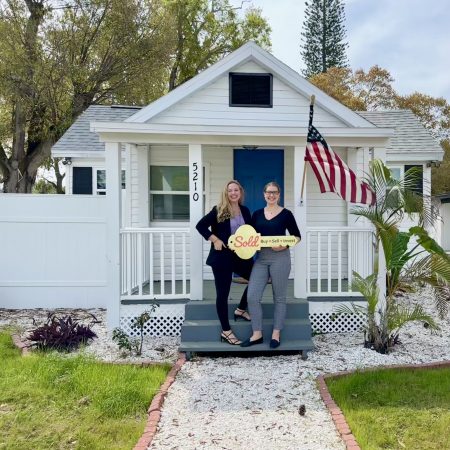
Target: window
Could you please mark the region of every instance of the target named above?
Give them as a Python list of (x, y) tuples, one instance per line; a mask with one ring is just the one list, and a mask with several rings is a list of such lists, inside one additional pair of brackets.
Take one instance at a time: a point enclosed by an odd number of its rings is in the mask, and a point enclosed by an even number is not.
[[(189, 171), (188, 166), (160, 165), (151, 165), (150, 170), (150, 221), (189, 221), (189, 213), (190, 209), (189, 196)], [(203, 176), (204, 184), (206, 184), (206, 176), (205, 167), (203, 167)], [(205, 205), (205, 195), (203, 186), (203, 199)]]
[(271, 108), (272, 106), (273, 79), (272, 74), (260, 73), (253, 74), (249, 73), (229, 73), (229, 105), (232, 107), (262, 107)]
[(412, 189), (420, 195), (424, 194), (423, 193), (423, 165), (403, 165), (397, 166), (388, 167), (394, 179), (398, 180), (403, 177), (408, 170), (415, 168), (417, 168), (418, 177), (416, 187)]
[(189, 171), (187, 166), (150, 166), (150, 214), (151, 220), (172, 221), (189, 221)]
[[(95, 172), (95, 178), (96, 194), (99, 195), (106, 195), (106, 170), (104, 169), (97, 169), (93, 172)], [(126, 179), (125, 170), (121, 170), (121, 179), (122, 189), (126, 189)]]

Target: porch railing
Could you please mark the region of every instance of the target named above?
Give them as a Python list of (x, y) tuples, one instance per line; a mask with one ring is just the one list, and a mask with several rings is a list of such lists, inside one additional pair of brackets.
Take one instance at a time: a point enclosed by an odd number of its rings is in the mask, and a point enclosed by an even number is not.
[(171, 299), (189, 297), (189, 257), (188, 252), (189, 228), (126, 228), (121, 230), (121, 300)]
[(354, 270), (364, 277), (372, 273), (374, 256), (373, 234), (372, 229), (352, 227), (308, 227), (307, 234), (307, 296), (360, 296), (360, 292), (352, 292), (351, 286)]

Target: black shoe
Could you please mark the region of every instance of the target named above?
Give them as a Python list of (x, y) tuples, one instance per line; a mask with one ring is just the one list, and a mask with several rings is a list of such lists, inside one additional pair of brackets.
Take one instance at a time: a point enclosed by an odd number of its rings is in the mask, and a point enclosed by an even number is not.
[(281, 342), (280, 341), (275, 339), (271, 339), (270, 344), (269, 343), (270, 348), (274, 349), (279, 347)]
[(251, 319), (246, 317), (244, 314), (248, 313), (244, 310), (242, 310), (238, 308), (236, 309), (243, 312), (239, 313), (234, 312), (234, 320), (235, 322), (240, 319), (244, 320), (245, 321), (251, 321)]
[(242, 347), (249, 347), (255, 345), (264, 343), (263, 342), (263, 337), (260, 337), (260, 338), (253, 341), (250, 340), (250, 338), (244, 341), (239, 345)]
[(227, 332), (222, 332), (220, 336), (221, 340), (221, 342), (226, 342), (231, 345), (241, 345), (241, 341), (240, 341), (234, 336), (232, 331)]

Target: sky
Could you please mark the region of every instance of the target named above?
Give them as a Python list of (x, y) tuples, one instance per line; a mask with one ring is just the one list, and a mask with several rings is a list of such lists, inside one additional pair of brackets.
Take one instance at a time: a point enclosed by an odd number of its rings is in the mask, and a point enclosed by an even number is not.
[[(344, 3), (346, 16), (345, 25), (349, 47), (347, 51), (350, 67), (354, 70), (362, 68), (366, 71), (376, 64), (389, 71), (395, 80), (393, 86), (399, 94), (406, 95), (416, 91), (436, 97), (443, 97), (450, 101), (450, 0), (346, 0)], [(243, 4), (251, 4), (262, 9), (262, 14), (268, 21), (272, 28), (272, 54), (296, 71), (300, 71), (303, 67), (300, 54), (301, 32), (304, 16), (305, 0), (252, 0)], [(231, 0), (232, 5), (240, 5), (242, 0)]]

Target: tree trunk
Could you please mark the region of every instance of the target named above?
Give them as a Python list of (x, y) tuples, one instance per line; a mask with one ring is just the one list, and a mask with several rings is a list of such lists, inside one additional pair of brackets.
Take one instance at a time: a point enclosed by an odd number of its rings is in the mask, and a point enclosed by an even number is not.
[(23, 78), (18, 82), (13, 109), (14, 125), (13, 143), (11, 155), (7, 160), (2, 162), (2, 167), (4, 171), (7, 167), (7, 174), (4, 173), (4, 192), (12, 193), (17, 192), (23, 193), (31, 191), (36, 175), (37, 169), (46, 157), (39, 158), (39, 147), (46, 151), (47, 145), (38, 144), (33, 150), (33, 155), (28, 155), (25, 150), (26, 145), (27, 121), (27, 101), (32, 103), (35, 97), (35, 91), (34, 87), (35, 79), (35, 68), (38, 60), (36, 49), (38, 31), (43, 19), (45, 10), (43, 0), (25, 0), (30, 14), (26, 25), (24, 37), (24, 46), (27, 57), (26, 67)]

